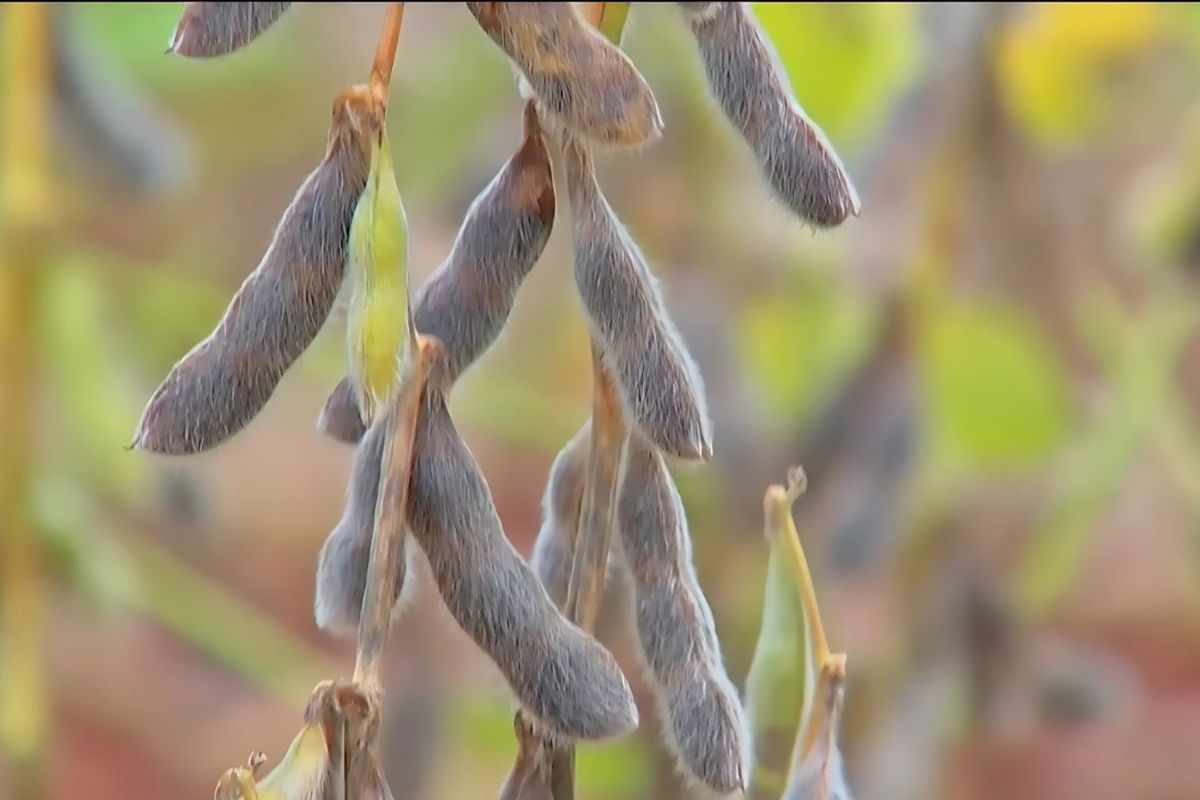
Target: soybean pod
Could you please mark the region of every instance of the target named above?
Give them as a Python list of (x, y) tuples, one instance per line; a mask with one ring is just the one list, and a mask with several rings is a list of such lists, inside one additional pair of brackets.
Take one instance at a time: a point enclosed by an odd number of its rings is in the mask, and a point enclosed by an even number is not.
[[(413, 313), (416, 329), (441, 340), (446, 353), (448, 376), (455, 381), (498, 337), (512, 309), (518, 289), (542, 253), (551, 231), (555, 214), (555, 199), (550, 159), (535, 108), (531, 102), (525, 108), (523, 138), (515, 154), (470, 206), (448, 259), (425, 282), (415, 297)], [(341, 441), (356, 442), (365, 432), (348, 379), (344, 379), (330, 393), (318, 422), (319, 430)]]
[(579, 17), (573, 3), (467, 2), (481, 27), (521, 72), (542, 110), (573, 132), (596, 142), (611, 145), (635, 145), (648, 143), (660, 138), (663, 126), (660, 113), (650, 87), (626, 56)]
[(377, 134), (381, 120), (364, 88), (345, 91), (335, 102), (327, 152), (321, 164), (308, 177), (285, 212), (260, 264), (241, 286), (216, 329), (175, 365), (150, 399), (140, 419), (132, 447), (172, 455), (192, 454), (214, 447), (243, 429), (268, 401), (284, 373), (305, 350), (324, 324), (342, 283), (350, 221), (368, 174), (371, 137)]
[(621, 546), (632, 577), (636, 599), (636, 625), (645, 667), (660, 713), (667, 742), (684, 774), (718, 792), (729, 793), (743, 789), (748, 755), (741, 706), (724, 669), (711, 611), (694, 574), (689, 534), (682, 502), (661, 454), (635, 434), (627, 445), (617, 512)]
[(169, 51), (183, 56), (205, 58), (225, 55), (243, 47), (257, 38), (290, 8), (291, 2), (188, 2), (170, 42)]
[(559, 613), (534, 574), (506, 538), (483, 475), (450, 418), (444, 397), (449, 378), (444, 365), (431, 373), (416, 438), (409, 518), (411, 531), (427, 558), (445, 604), (460, 626), (498, 666), (521, 705), (552, 732), (571, 738), (596, 739), (625, 734), (637, 726), (637, 712), (629, 686), (609, 651)]
[(564, 147), (565, 168), (572, 209), (576, 284), (581, 301), (616, 379), (628, 417), (660, 449), (677, 458), (706, 461), (712, 454), (710, 427), (701, 378), (668, 315), (658, 289), (642, 255), (606, 201), (596, 182), (591, 155), (583, 144), (571, 139)]
[(779, 60), (747, 4), (733, 2), (679, 3), (696, 40), (710, 92), (753, 150), (762, 173), (778, 197), (798, 216), (820, 227), (833, 227), (860, 211), (860, 200), (840, 159), (820, 128), (804, 112), (787, 85)]

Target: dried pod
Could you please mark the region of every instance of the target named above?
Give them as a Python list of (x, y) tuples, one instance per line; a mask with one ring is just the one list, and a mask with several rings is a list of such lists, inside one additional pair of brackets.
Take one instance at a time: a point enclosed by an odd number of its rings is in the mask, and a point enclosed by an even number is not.
[(663, 126), (659, 109), (648, 84), (625, 55), (579, 17), (572, 3), (526, 3), (470, 2), (466, 3), (485, 32), (519, 68), (543, 110), (572, 131), (591, 140), (610, 145), (634, 145), (652, 142), (661, 136)]
[(431, 372), (416, 438), (409, 518), (412, 533), (428, 558), (434, 578), (447, 607), (460, 626), (496, 663), (523, 707), (554, 732), (571, 738), (598, 739), (626, 733), (637, 726), (637, 712), (629, 686), (610, 653), (591, 637), (565, 619), (554, 606), (530, 569), (505, 537), (487, 485), (474, 458), (458, 434), (446, 408), (447, 375), (444, 364)]
[(860, 200), (838, 156), (819, 127), (806, 116), (787, 85), (778, 57), (746, 4), (729, 2), (680, 3), (698, 44), (710, 91), (733, 124), (738, 128), (755, 153), (763, 175), (779, 197), (795, 214), (820, 227), (836, 226), (860, 210)]
[(352, 381), (347, 377), (341, 380), (330, 393), (320, 413), (317, 424), (318, 430), (336, 440), (348, 444), (358, 443), (364, 436), (367, 429), (362, 420), (355, 395), (355, 389)]
[[(523, 139), (518, 150), (471, 205), (449, 257), (427, 280), (415, 298), (413, 317), (418, 330), (443, 341), (450, 378), (455, 379), (495, 341), (506, 322), (521, 283), (541, 255), (550, 234), (556, 210), (551, 162), (532, 102), (525, 109)], [(328, 398), (317, 427), (340, 441), (356, 442), (365, 430), (353, 401), (351, 385), (347, 379), (337, 385)]]
[[(592, 430), (590, 420), (561, 450), (552, 465), (543, 500), (543, 522), (530, 557), (530, 564), (552, 600), (562, 610), (566, 601), (573, 566), (575, 537), (579, 526), (588, 475)], [(604, 601), (607, 605), (601, 615), (623, 618), (628, 610), (624, 603), (628, 598), (629, 586), (618, 548), (611, 548), (606, 569)]]
[(648, 678), (656, 699), (668, 743), (686, 776), (719, 792), (730, 793), (744, 788), (746, 749), (741, 705), (724, 669), (712, 614), (693, 572), (690, 542), (683, 505), (661, 454), (635, 434), (627, 445), (617, 512), (620, 541), (636, 592), (636, 624)]
[(342, 283), (350, 222), (367, 177), (371, 137), (378, 134), (380, 119), (364, 87), (345, 91), (335, 103), (328, 148), (324, 160), (307, 178), (283, 216), (263, 260), (242, 285), (215, 331), (180, 360), (151, 398), (142, 414), (132, 446), (163, 454), (189, 455), (216, 446), (242, 429), (265, 405), (284, 373), (311, 343), (326, 319)]
[(191, 57), (213, 57), (227, 54), (248, 44), (259, 36), (285, 13), (291, 2), (188, 2), (185, 7), (170, 42), (169, 52)]
[(710, 426), (700, 376), (668, 316), (655, 281), (640, 252), (610, 208), (596, 182), (590, 153), (579, 142), (571, 141), (565, 145), (565, 169), (572, 207), (576, 282), (583, 305), (618, 384), (628, 416), (654, 444), (673, 457), (708, 460), (712, 452)]
[[(352, 635), (357, 631), (360, 618), (373, 534), (385, 435), (380, 426), (373, 426), (358, 445), (347, 489), (343, 516), (323, 545), (318, 560), (314, 609), (317, 626), (330, 633)], [(405, 560), (399, 561), (397, 587), (393, 617), (401, 611), (407, 598), (402, 588), (411, 584), (405, 581), (408, 561), (412, 557), (411, 544), (406, 540)]]
[(587, 474), (591, 426), (589, 421), (561, 450), (552, 465), (543, 500), (543, 522), (529, 562), (550, 597), (561, 610), (566, 600), (572, 568), (573, 544), (579, 524)]

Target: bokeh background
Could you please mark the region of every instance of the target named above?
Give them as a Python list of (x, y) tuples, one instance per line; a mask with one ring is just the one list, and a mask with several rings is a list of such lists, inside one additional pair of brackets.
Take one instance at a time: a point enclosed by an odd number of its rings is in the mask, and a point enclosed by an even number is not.
[[(1200, 796), (1200, 312), (1200, 10), (1190, 5), (847, 5), (755, 4), (802, 103), (840, 150), (863, 198), (863, 215), (828, 233), (801, 228), (770, 199), (747, 150), (707, 98), (690, 34), (669, 4), (635, 5), (624, 47), (653, 86), (667, 124), (663, 140), (644, 152), (603, 157), (600, 182), (660, 277), (668, 305), (706, 380), (717, 449), (711, 465), (675, 470), (690, 518), (699, 577), (712, 606), (731, 676), (741, 686), (757, 634), (766, 561), (760, 497), (794, 462), (806, 466), (811, 488), (796, 510), (833, 647), (850, 653), (843, 749), (859, 800), (975, 799), (1193, 800)], [(278, 216), (322, 153), (333, 96), (367, 76), (382, 6), (303, 4), (244, 52), (208, 63), (163, 55), (181, 4), (64, 4), (53, 9), (47, 220), (31, 247), (5, 246), (0, 383), (4, 503), (0, 510), (0, 798), (208, 798), (219, 773), (254, 749), (283, 753), (314, 683), (351, 670), (352, 647), (317, 632), (311, 615), (317, 549), (338, 518), (352, 450), (317, 435), (316, 413), (345, 366), (336, 319), (285, 379), (264, 412), (240, 435), (205, 456), (167, 461), (125, 451), (142, 405), (175, 360), (208, 333), (269, 242)], [(517, 144), (521, 108), (510, 69), (461, 4), (414, 4), (406, 15), (389, 116), (419, 279), (445, 258), (465, 210)], [(566, 202), (548, 249), (522, 290), (505, 336), (458, 386), (452, 409), (489, 479), (508, 534), (523, 554), (531, 549), (550, 460), (590, 413), (588, 338), (572, 284)], [(390, 642), (386, 761), (397, 800), (494, 797), (514, 754), (509, 698), (499, 674), (464, 637), (427, 584)], [(657, 738), (655, 716), (618, 614), (602, 630), (636, 687), (644, 725), (634, 737), (580, 750), (579, 795), (587, 800), (688, 797)], [(8, 53), (0, 78), (25, 67)], [(0, 139), (26, 124), (10, 114)]]

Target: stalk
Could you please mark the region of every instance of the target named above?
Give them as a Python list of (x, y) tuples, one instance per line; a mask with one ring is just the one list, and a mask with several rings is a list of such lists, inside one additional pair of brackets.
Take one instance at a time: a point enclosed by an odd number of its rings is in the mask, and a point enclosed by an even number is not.
[(44, 758), (48, 719), (41, 636), (43, 612), (42, 572), (30, 505), (32, 446), (30, 430), (35, 404), (36, 371), (34, 332), (39, 298), (38, 272), (43, 258), (42, 226), (47, 205), (47, 109), (51, 79), (47, 11), (43, 3), (5, 5), (1, 50), (4, 104), (0, 132), (3, 139), (0, 176), (0, 240), (7, 243), (0, 260), (0, 654), (0, 754), (8, 762), (17, 798), (42, 796), (44, 787)]
[[(591, 344), (593, 371), (593, 403), (590, 456), (579, 526), (574, 540), (572, 570), (564, 613), (585, 631), (593, 632), (601, 604), (613, 534), (614, 511), (623, 455), (629, 433), (615, 381), (604, 364), (602, 347), (593, 336)], [(573, 743), (548, 748), (551, 800), (574, 800), (575, 748)], [(628, 3), (594, 2), (583, 4), (582, 13), (589, 23), (601, 30), (610, 41), (619, 46), (628, 10)]]

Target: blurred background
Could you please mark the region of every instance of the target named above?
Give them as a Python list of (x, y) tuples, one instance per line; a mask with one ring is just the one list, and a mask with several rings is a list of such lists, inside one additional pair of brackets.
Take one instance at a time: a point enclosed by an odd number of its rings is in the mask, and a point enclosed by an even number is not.
[[(850, 653), (843, 745), (850, 783), (860, 800), (973, 799), (1193, 800), (1200, 795), (1200, 323), (1200, 9), (1192, 5), (846, 5), (754, 4), (808, 113), (834, 141), (863, 197), (863, 215), (828, 233), (801, 228), (771, 200), (745, 147), (707, 97), (691, 36), (670, 4), (635, 6), (624, 47), (654, 89), (667, 125), (663, 140), (644, 152), (601, 159), (600, 182), (661, 280), (667, 303), (704, 376), (716, 426), (712, 464), (675, 470), (693, 531), (697, 569), (713, 610), (731, 677), (742, 685), (759, 626), (766, 561), (760, 498), (792, 463), (804, 464), (811, 486), (796, 509), (832, 646)], [(44, 56), (54, 67), (43, 96), (45, 132), (10, 103), (0, 131), (0, 183), (8, 175), (0, 244), (0, 798), (208, 798), (220, 772), (260, 748), (275, 760), (286, 749), (314, 683), (352, 670), (352, 646), (318, 633), (311, 618), (318, 547), (339, 518), (352, 451), (315, 432), (318, 409), (345, 367), (339, 321), (328, 326), (248, 429), (212, 453), (175, 461), (125, 451), (144, 401), (176, 360), (211, 331), (237, 286), (258, 262), (292, 193), (322, 156), (333, 96), (367, 77), (382, 5), (301, 4), (249, 49), (207, 63), (163, 55), (181, 3), (55, 5), (50, 43), (0, 47), (0, 85)], [(411, 5), (401, 38), (389, 124), (420, 280), (446, 256), (467, 207), (517, 146), (521, 108), (509, 66), (460, 3)], [(589, 342), (572, 283), (566, 202), (548, 249), (522, 290), (505, 336), (459, 384), (451, 408), (489, 479), (509, 537), (528, 555), (551, 458), (590, 414)], [(384, 757), (397, 800), (495, 797), (515, 753), (509, 697), (500, 675), (457, 628), (428, 584), (391, 639)], [(615, 615), (601, 628), (638, 694), (644, 725), (634, 737), (580, 749), (578, 795), (588, 800), (688, 797), (664, 748), (628, 635)], [(21, 148), (45, 148), (49, 174), (31, 184)]]

